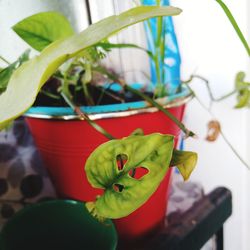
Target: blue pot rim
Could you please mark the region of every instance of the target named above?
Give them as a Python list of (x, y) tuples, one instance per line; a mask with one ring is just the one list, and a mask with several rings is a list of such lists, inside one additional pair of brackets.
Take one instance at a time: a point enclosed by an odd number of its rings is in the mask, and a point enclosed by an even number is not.
[[(99, 119), (104, 117), (110, 114), (118, 114), (122, 112), (128, 112), (133, 113), (137, 111), (135, 110), (140, 110), (140, 114), (144, 110), (150, 108), (150, 104), (145, 101), (136, 101), (138, 102), (133, 102), (117, 104), (102, 105), (92, 106), (82, 106), (80, 107), (83, 112), (91, 116), (93, 116), (92, 119)], [(25, 114), (26, 117), (31, 117), (49, 119), (62, 119), (66, 120), (75, 119), (79, 118), (70, 107), (44, 107), (36, 106), (38, 107), (33, 107), (28, 110)], [(158, 98), (160, 99), (156, 100), (164, 106), (169, 107), (173, 107), (181, 105), (188, 101), (193, 96), (188, 89), (183, 89), (180, 93), (169, 96), (162, 98)]]

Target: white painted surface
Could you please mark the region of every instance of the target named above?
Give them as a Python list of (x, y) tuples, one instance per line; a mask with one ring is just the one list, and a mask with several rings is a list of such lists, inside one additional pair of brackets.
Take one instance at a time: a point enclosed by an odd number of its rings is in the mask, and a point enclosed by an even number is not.
[(19, 38), (11, 29), (12, 26), (24, 18), (39, 12), (46, 11), (59, 11), (65, 15), (70, 21), (76, 30), (79, 31), (87, 27), (88, 25), (87, 18), (87, 14), (85, 6), (85, 1), (81, 0), (40, 0), (0, 0), (0, 28), (1, 32), (0, 43), (0, 54), (11, 62), (17, 59), (18, 56), (28, 47), (26, 43)]
[[(215, 1), (207, 0), (200, 1), (196, 0), (182, 1), (184, 0), (173, 0), (171, 4), (183, 8), (183, 13), (174, 19), (175, 21), (182, 58), (182, 78), (187, 79), (191, 73), (199, 74), (208, 79), (211, 85), (215, 96), (219, 97), (232, 89), (235, 75), (238, 70), (248, 70), (248, 59), (244, 50), (228, 21), (221, 9)], [(233, 194), (233, 214), (226, 224), (225, 229), (225, 250), (249, 250), (249, 199), (250, 174), (232, 152), (221, 138), (215, 143), (208, 143), (203, 140), (206, 135), (206, 124), (211, 118), (196, 101), (192, 101), (187, 107), (186, 118), (186, 122), (187, 126), (198, 134), (199, 140), (187, 140), (185, 148), (199, 152), (199, 162), (197, 167), (190, 180), (201, 182), (207, 193), (218, 186), (224, 186), (230, 189)], [(250, 162), (250, 158), (247, 154), (247, 149), (250, 145), (247, 141), (247, 115), (248, 111), (244, 110), (232, 110), (235, 103), (235, 98), (232, 98), (222, 103), (214, 105), (213, 112), (220, 121), (224, 132), (243, 157)], [(247, 15), (250, 11), (247, 7), (247, 0), (225, 0), (232, 10), (245, 35), (247, 31)], [(199, 95), (207, 104), (207, 96), (204, 86), (197, 81), (193, 85)]]

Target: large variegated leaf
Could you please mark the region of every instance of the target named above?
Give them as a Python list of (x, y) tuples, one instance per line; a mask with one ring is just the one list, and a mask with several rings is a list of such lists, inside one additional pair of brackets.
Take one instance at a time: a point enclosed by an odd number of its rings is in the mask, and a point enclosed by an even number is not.
[[(93, 187), (106, 189), (104, 195), (100, 197), (93, 203), (89, 203), (88, 206), (96, 216), (110, 218), (120, 218), (126, 216), (141, 206), (154, 192), (164, 177), (169, 167), (174, 145), (174, 136), (155, 134), (144, 136), (138, 135), (132, 136), (119, 140), (113, 140), (101, 145), (91, 154), (86, 163), (85, 170), (89, 181)], [(147, 173), (139, 179), (133, 176), (138, 168), (147, 170)], [(119, 157), (128, 159), (122, 169), (118, 168), (119, 162)]]
[(10, 121), (24, 113), (34, 102), (39, 90), (46, 81), (58, 68), (62, 64), (69, 59), (75, 56), (87, 48), (103, 40), (122, 29), (131, 25), (142, 21), (152, 17), (161, 16), (178, 15), (181, 11), (180, 9), (172, 7), (140, 6), (125, 12), (117, 16), (112, 16), (92, 25), (82, 32), (65, 39), (57, 41), (53, 43), (42, 51), (42, 53), (28, 62), (23, 64), (12, 76), (8, 85), (7, 91), (0, 96), (0, 129), (2, 128)]

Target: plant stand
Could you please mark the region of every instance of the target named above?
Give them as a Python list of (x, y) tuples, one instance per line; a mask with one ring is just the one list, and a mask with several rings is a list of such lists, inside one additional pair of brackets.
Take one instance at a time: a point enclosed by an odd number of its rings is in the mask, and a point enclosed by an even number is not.
[(216, 236), (216, 249), (223, 250), (223, 224), (230, 216), (232, 212), (232, 196), (230, 191), (224, 187), (217, 188), (196, 202), (191, 208), (182, 214), (176, 213), (166, 217), (166, 227), (164, 228), (155, 235), (147, 238), (143, 241), (129, 246), (119, 245), (118, 249), (123, 250), (127, 249), (134, 250), (199, 250), (211, 237)]

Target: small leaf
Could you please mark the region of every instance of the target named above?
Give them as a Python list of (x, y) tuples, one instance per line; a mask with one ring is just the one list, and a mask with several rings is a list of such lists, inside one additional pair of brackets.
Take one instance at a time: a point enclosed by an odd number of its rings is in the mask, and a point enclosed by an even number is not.
[[(141, 135), (131, 136), (118, 140), (113, 140), (101, 145), (91, 154), (86, 163), (85, 170), (89, 181), (93, 187), (105, 189), (105, 192), (102, 196), (98, 197), (95, 203), (91, 205), (93, 215), (109, 218), (120, 218), (128, 215), (144, 204), (155, 191), (163, 179), (168, 169), (174, 145), (174, 136), (164, 135), (155, 133), (147, 136), (139, 136)], [(128, 160), (120, 171), (117, 167), (117, 155), (125, 154)], [(132, 177), (130, 173), (138, 168), (143, 168), (147, 171), (144, 176), (138, 179)]]
[(193, 170), (196, 165), (198, 156), (197, 157), (197, 153), (186, 151), (182, 151), (174, 150), (170, 165), (172, 166), (176, 166), (180, 172), (183, 177), (184, 181), (188, 180)]
[(144, 133), (143, 129), (139, 128), (135, 129), (131, 134), (131, 136), (139, 135), (143, 136), (141, 135), (144, 135)]
[(16, 63), (17, 65), (16, 61), (15, 63), (11, 64), (0, 72), (0, 94), (5, 91), (5, 90), (12, 75), (16, 67)]
[(244, 82), (245, 76), (245, 72), (239, 72), (236, 74), (235, 81), (235, 86), (238, 91), (239, 89), (240, 91), (241, 87), (240, 83), (243, 82)]
[(15, 62), (11, 64), (7, 67), (6, 68), (1, 70), (0, 73), (0, 94), (5, 91), (5, 90), (12, 75), (17, 68), (23, 64), (21, 63), (23, 63), (29, 59), (29, 56), (30, 50), (26, 50)]
[(33, 48), (39, 51), (43, 50), (46, 47), (54, 41), (68, 37), (74, 34), (73, 28), (71, 26), (68, 20), (61, 14), (57, 12), (43, 12), (31, 16), (21, 21), (14, 26), (13, 25), (13, 30), (25, 41)]
[(238, 72), (235, 78), (235, 88), (237, 92), (237, 96), (238, 102), (235, 107), (236, 108), (241, 108), (248, 107), (250, 103), (250, 92), (249, 87), (250, 89), (250, 83), (245, 81), (245, 76), (247, 75), (243, 72)]
[(31, 50), (29, 49), (28, 49), (24, 51), (18, 59), (17, 62), (18, 60), (19, 65), (17, 66), (23, 65), (21, 64), (29, 60), (29, 58)]
[(246, 89), (242, 91), (241, 90), (237, 97), (238, 101), (238, 102), (235, 107), (236, 108), (241, 108), (248, 107), (250, 102), (250, 91), (247, 89)]

